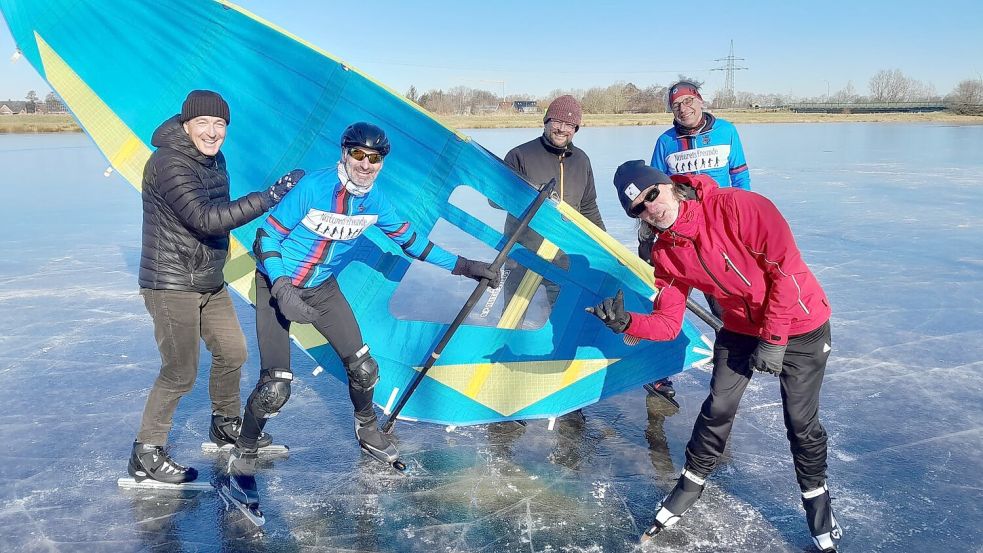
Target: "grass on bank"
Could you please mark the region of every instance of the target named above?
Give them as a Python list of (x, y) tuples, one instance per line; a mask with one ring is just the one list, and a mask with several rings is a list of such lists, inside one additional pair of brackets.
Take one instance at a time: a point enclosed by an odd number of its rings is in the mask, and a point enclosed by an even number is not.
[[(747, 110), (715, 110), (715, 114), (737, 124), (750, 123), (811, 123), (834, 122), (894, 122), (917, 123), (928, 122), (962, 124), (983, 124), (983, 116), (958, 115), (947, 112), (917, 113), (843, 114), (810, 114), (781, 111)], [(533, 128), (542, 126), (542, 114), (505, 113), (471, 116), (458, 115), (437, 116), (440, 121), (453, 128), (477, 129), (482, 128)], [(48, 115), (18, 115), (0, 116), (0, 133), (26, 133), (77, 132), (81, 130), (69, 114), (52, 114)], [(668, 113), (654, 114), (584, 114), (583, 127), (618, 126), (670, 126), (673, 116)]]
[(80, 132), (81, 130), (72, 117), (67, 114), (49, 114), (41, 115), (33, 114), (29, 115), (25, 114), (21, 115), (14, 115), (0, 116), (0, 133), (49, 133), (72, 132)]

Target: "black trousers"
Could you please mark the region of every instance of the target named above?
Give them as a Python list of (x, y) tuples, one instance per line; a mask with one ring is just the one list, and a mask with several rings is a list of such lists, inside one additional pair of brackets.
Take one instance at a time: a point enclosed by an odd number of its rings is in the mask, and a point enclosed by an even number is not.
[[(803, 492), (820, 487), (826, 479), (827, 461), (827, 435), (818, 418), (819, 396), (831, 345), (830, 326), (828, 320), (824, 325), (812, 332), (790, 338), (783, 362), (783, 371), (779, 377), (785, 426), (798, 482)], [(748, 361), (758, 343), (758, 338), (732, 332), (724, 329), (717, 336), (714, 349), (714, 364), (710, 393), (703, 404), (686, 449), (687, 468), (705, 477), (713, 470), (724, 450), (741, 399), (752, 376)]]
[[(358, 323), (334, 276), (318, 286), (301, 290), (301, 295), (306, 302), (317, 310), (318, 316), (313, 325), (326, 339), (341, 360), (351, 356), (364, 345)], [(270, 291), (272, 285), (266, 275), (256, 270), (256, 328), (260, 354), (261, 367), (264, 371), (276, 369), (290, 371), (290, 344), (289, 331), (290, 321), (284, 317)], [(241, 436), (247, 444), (254, 443), (262, 431), (268, 419), (255, 417), (251, 406), (246, 406)], [(366, 413), (372, 411), (373, 391), (357, 391), (349, 381), (349, 393), (355, 412)]]

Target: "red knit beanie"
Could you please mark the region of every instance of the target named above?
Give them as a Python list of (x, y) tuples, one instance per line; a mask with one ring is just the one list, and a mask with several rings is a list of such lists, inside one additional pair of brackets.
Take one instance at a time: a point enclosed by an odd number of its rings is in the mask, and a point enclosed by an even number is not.
[(578, 129), (581, 123), (582, 115), (582, 109), (579, 103), (573, 96), (567, 95), (563, 95), (553, 100), (550, 104), (545, 114), (543, 122), (545, 123), (551, 119), (572, 124)]

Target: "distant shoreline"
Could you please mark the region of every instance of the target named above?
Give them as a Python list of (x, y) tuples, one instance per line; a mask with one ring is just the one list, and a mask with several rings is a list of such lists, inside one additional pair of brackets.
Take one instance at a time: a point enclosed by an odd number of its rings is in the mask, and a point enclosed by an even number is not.
[[(796, 113), (783, 111), (745, 110), (716, 110), (715, 114), (729, 121), (740, 124), (755, 123), (944, 123), (971, 125), (983, 125), (983, 116), (958, 115), (947, 112), (919, 113), (839, 114)], [(82, 132), (71, 115), (64, 114), (48, 115), (16, 115), (0, 116), (0, 134), (25, 134)], [(473, 116), (436, 116), (439, 121), (455, 129), (534, 128), (542, 126), (542, 114), (520, 114), (513, 113)], [(668, 113), (653, 114), (584, 114), (583, 127), (629, 126), (670, 126), (673, 117)]]
[[(983, 125), (983, 116), (958, 115), (945, 112), (919, 113), (845, 114), (830, 114), (796, 113), (784, 111), (740, 110), (714, 110), (714, 114), (731, 122), (739, 124), (756, 123), (945, 123)], [(437, 116), (439, 120), (452, 128), (465, 129), (508, 128), (533, 128), (542, 126), (542, 114), (492, 114), (479, 116)], [(672, 124), (672, 115), (668, 112), (654, 114), (584, 114), (582, 127), (629, 126), (668, 126)]]

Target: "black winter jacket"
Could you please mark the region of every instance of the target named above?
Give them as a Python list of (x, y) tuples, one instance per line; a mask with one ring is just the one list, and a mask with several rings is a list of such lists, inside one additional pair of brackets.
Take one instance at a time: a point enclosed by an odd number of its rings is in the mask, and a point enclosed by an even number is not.
[(600, 228), (605, 229), (597, 204), (594, 178), (589, 158), (584, 151), (571, 144), (564, 148), (558, 148), (542, 136), (518, 146), (509, 151), (504, 159), (505, 163), (531, 183), (538, 186), (555, 178), (557, 182), (556, 189), (563, 201), (573, 207)]
[(160, 124), (152, 138), (152, 145), (156, 147), (145, 167), (142, 186), (143, 222), (139, 285), (143, 288), (211, 293), (220, 290), (224, 283), (223, 270), (229, 247), (229, 231), (260, 216), (270, 207), (268, 198), (261, 192), (251, 193), (235, 201), (230, 201), (229, 182), (224, 155), (220, 151), (215, 157), (205, 156), (196, 148), (180, 123), (177, 115)]

